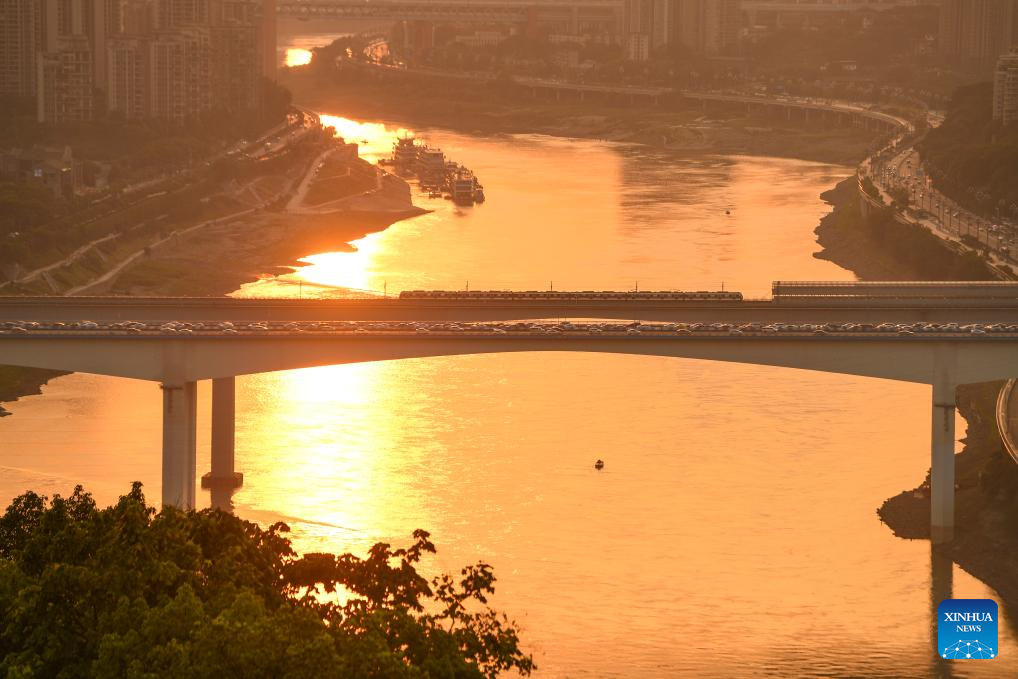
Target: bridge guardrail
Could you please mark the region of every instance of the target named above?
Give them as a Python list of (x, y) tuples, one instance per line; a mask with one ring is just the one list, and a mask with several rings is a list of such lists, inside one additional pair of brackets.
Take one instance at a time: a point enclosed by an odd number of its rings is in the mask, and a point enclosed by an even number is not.
[(1018, 385), (1018, 379), (1008, 379), (998, 394), (996, 409), (996, 416), (998, 431), (1005, 449), (1015, 462), (1018, 463), (1018, 445), (1014, 440), (1010, 425), (1010, 405), (1016, 385)]

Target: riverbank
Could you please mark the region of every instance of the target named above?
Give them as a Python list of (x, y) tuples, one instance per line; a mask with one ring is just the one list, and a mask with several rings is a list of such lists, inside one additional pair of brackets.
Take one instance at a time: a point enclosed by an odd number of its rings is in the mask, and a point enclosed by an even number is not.
[(855, 177), (850, 177), (822, 196), (833, 208), (816, 229), (818, 243), (824, 248), (816, 257), (831, 261), (851, 271), (864, 280), (996, 280), (997, 276), (984, 259), (969, 251), (961, 252), (923, 226), (898, 219), (890, 207), (871, 207), (865, 216)]
[(413, 129), (432, 127), (479, 135), (506, 134), (545, 134), (553, 136), (601, 139), (639, 144), (680, 152), (783, 157), (839, 164), (856, 164), (864, 158), (873, 142), (873, 133), (857, 127), (838, 127), (761, 115), (747, 116), (741, 108), (702, 110), (698, 107), (667, 102), (657, 106), (638, 102), (631, 105), (601, 101), (555, 100), (552, 96), (534, 100), (518, 92), (504, 92), (499, 84), (456, 83), (405, 76), (396, 87), (389, 78), (378, 78), (362, 72), (343, 72), (326, 76), (304, 68), (283, 69), (282, 81), (294, 94), (294, 100), (306, 107), (354, 119), (376, 120)]
[(3, 406), (3, 402), (13, 402), (24, 396), (40, 394), (42, 388), (49, 380), (69, 373), (57, 371), (15, 366), (0, 365), (0, 418), (11, 414)]
[[(956, 457), (956, 536), (951, 543), (934, 547), (936, 551), (950, 558), (963, 569), (995, 590), (1009, 611), (1018, 611), (1018, 534), (1015, 530), (1017, 516), (1008, 516), (1013, 510), (1013, 497), (1000, 492), (1018, 481), (1018, 468), (1003, 449), (995, 419), (996, 400), (1003, 381), (959, 386), (957, 394), (957, 409), (967, 422), (967, 434), (962, 440), (964, 448)], [(878, 510), (879, 517), (899, 538), (928, 540), (930, 536), (930, 507), (929, 476), (919, 486), (888, 499)]]
[(265, 276), (286, 273), (301, 265), (298, 259), (311, 253), (333, 251), (353, 251), (349, 242), (386, 228), (397, 221), (422, 214), (422, 210), (415, 209), (399, 212), (373, 212), (353, 211), (322, 215), (300, 215), (299, 225), (291, 214), (268, 215), (257, 222), (258, 239), (251, 239), (252, 224), (246, 222), (227, 224), (209, 229), (187, 242), (168, 247), (150, 260), (124, 273), (110, 288), (110, 293), (135, 296), (219, 296), (231, 293), (244, 284)]
[(831, 212), (820, 220), (820, 224), (815, 231), (818, 243), (823, 249), (813, 256), (819, 259), (830, 261), (854, 273), (862, 280), (918, 280), (922, 278), (914, 267), (903, 262), (879, 246), (871, 234), (861, 227), (863, 217), (860, 210), (856, 176), (850, 176), (820, 197), (832, 207)]
[[(315, 200), (323, 200), (326, 206), (342, 203), (342, 208), (324, 209), (319, 205), (301, 200), (292, 209), (257, 214), (248, 219), (213, 226), (188, 239), (166, 245), (145, 261), (120, 275), (108, 288), (109, 293), (137, 296), (170, 295), (195, 296), (216, 296), (229, 294), (244, 284), (265, 276), (285, 273), (301, 265), (299, 259), (311, 253), (330, 251), (353, 251), (350, 242), (386, 228), (396, 222), (427, 212), (413, 205), (410, 187), (405, 181), (392, 175), (383, 175), (377, 185), (377, 190), (350, 195), (343, 186), (332, 201), (318, 190)], [(351, 164), (362, 170), (370, 165), (361, 159)], [(309, 183), (312, 188), (318, 186), (316, 180)], [(189, 272), (185, 278), (178, 274), (183, 271)]]
[[(313, 252), (352, 250), (349, 242), (386, 228), (393, 223), (427, 212), (413, 205), (409, 185), (397, 177), (386, 175), (377, 183), (377, 190), (351, 195), (346, 187), (327, 205), (301, 207), (296, 211), (251, 210), (244, 218), (208, 223), (181, 237), (167, 237), (157, 246), (147, 246), (135, 253), (137, 261), (100, 286), (88, 282), (102, 279), (113, 262), (109, 256), (95, 257), (89, 269), (77, 265), (75, 283), (88, 288), (86, 294), (110, 294), (140, 296), (221, 296), (235, 291), (243, 284), (272, 273), (284, 273), (300, 265), (299, 258)], [(38, 369), (0, 365), (0, 417), (10, 414), (1, 405), (24, 396), (39, 394), (49, 380), (68, 373)], [(271, 187), (260, 181), (237, 192), (242, 199), (265, 204), (275, 203), (296, 184), (294, 176), (285, 181), (280, 176)], [(353, 160), (354, 165), (371, 167), (363, 160)], [(327, 195), (319, 190), (319, 198), (328, 199)], [(314, 163), (304, 171), (313, 172)], [(46, 292), (28, 290), (38, 295)]]
[[(959, 386), (957, 396), (958, 411), (967, 422), (967, 434), (962, 441), (964, 450), (956, 456), (956, 538), (951, 544), (934, 546), (935, 550), (996, 591), (1008, 611), (1018, 611), (1018, 572), (1011, 565), (1018, 563), (1018, 535), (995, 493), (996, 486), (986, 478), (1009, 478), (1018, 486), (1018, 466), (1003, 452), (995, 417), (996, 400), (1002, 381)], [(853, 271), (861, 280), (954, 280), (972, 262), (946, 248), (930, 233), (907, 230), (898, 232), (895, 247), (886, 247), (887, 237), (877, 238), (860, 211), (856, 178), (850, 177), (822, 196), (832, 207), (832, 212), (823, 218), (816, 231), (822, 251), (814, 255)], [(929, 475), (922, 483), (885, 501), (877, 511), (879, 518), (900, 538), (930, 540)], [(886, 235), (888, 225), (884, 224), (878, 232)], [(922, 252), (935, 252), (933, 256), (923, 256)]]

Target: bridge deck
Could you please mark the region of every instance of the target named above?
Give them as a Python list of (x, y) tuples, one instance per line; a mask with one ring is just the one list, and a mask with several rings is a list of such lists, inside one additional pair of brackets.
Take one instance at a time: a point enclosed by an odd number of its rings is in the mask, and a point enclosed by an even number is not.
[(574, 318), (598, 318), (626, 320), (709, 322), (888, 322), (899, 323), (930, 322), (1018, 322), (1018, 301), (1004, 299), (956, 300), (799, 298), (786, 300), (699, 301), (663, 300), (461, 300), (380, 298), (315, 300), (207, 298), (27, 297), (1, 297), (0, 320), (49, 321), (113, 321), (120, 320), (233, 321), (254, 320), (277, 321), (347, 320), (404, 321), (481, 321)]

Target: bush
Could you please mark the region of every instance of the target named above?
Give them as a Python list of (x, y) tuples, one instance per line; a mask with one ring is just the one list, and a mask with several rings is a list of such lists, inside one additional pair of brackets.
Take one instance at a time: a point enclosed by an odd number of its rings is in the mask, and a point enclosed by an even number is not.
[(492, 678), (510, 669), (527, 676), (535, 666), (519, 649), (518, 626), (486, 605), (495, 581), (490, 565), (480, 563), (461, 569), (458, 579), (446, 574), (428, 581), (415, 570), (424, 555), (436, 552), (427, 532), (415, 530), (413, 544), (404, 550), (377, 543), (366, 556), (319, 554), (295, 555), (282, 522), (265, 529), (220, 511), (184, 512), (169, 508), (158, 513), (146, 504), (138, 483), (114, 506), (100, 510), (79, 485), (70, 497), (48, 499), (31, 492), (16, 498), (0, 519), (0, 675), (10, 677), (281, 677)]
[(1018, 210), (1011, 205), (1018, 205), (1018, 124), (1003, 125), (992, 118), (993, 89), (989, 82), (957, 89), (942, 125), (930, 131), (920, 145), (925, 165), (939, 188), (959, 203), (982, 214), (991, 215), (998, 211), (1005, 216), (1018, 217)]

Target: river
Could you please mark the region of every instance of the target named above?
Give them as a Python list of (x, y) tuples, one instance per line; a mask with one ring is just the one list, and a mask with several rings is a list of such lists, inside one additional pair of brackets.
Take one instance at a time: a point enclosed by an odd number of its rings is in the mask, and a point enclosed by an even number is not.
[[(931, 601), (952, 585), (955, 598), (993, 597), (993, 592), (958, 569), (934, 576), (927, 542), (897, 540), (874, 514), (881, 501), (922, 479), (929, 465), (929, 389), (919, 385), (796, 370), (650, 357), (524, 354), (441, 358), (319, 368), (238, 378), (237, 460), (246, 482), (233, 498), (238, 515), (261, 522), (288, 521), (299, 550), (363, 551), (376, 540), (405, 543), (415, 528), (427, 528), (440, 549), (434, 567), (451, 570), (478, 558), (493, 564), (499, 579), (495, 604), (519, 620), (542, 677), (1000, 677), (1001, 662), (937, 664), (930, 642)], [(476, 172), (486, 186), (487, 203), (463, 209), (439, 199), (417, 198), (431, 212), (354, 242), (352, 253), (313, 253), (297, 273), (247, 283), (237, 295), (306, 295), (422, 288), (727, 289), (765, 296), (773, 279), (852, 279), (851, 273), (815, 257), (814, 228), (828, 209), (818, 195), (852, 173), (850, 168), (785, 159), (675, 155), (633, 146), (536, 136), (476, 137), (425, 129), (427, 140)], [(8, 406), (14, 416), (0, 420), (0, 501), (26, 489), (65, 493), (79, 481), (108, 503), (140, 478), (151, 498), (159, 498), (160, 397), (154, 384), (78, 374), (55, 379), (38, 395)], [(398, 130), (330, 118), (369, 157), (386, 153)], [(200, 385), (199, 474), (209, 468), (208, 383)], [(1018, 651), (1007, 624), (1002, 624), (1002, 657)]]

